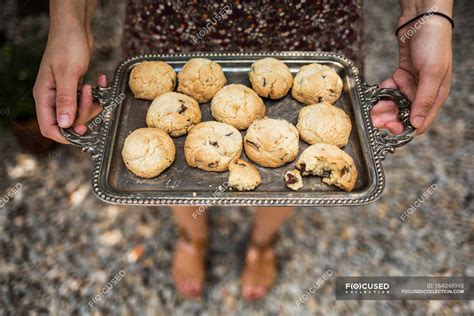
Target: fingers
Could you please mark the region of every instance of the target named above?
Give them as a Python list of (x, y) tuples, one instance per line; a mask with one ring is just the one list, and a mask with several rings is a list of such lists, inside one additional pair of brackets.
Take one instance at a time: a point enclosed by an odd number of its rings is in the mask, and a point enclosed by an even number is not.
[(394, 72), (393, 77), (393, 79), (396, 83), (398, 87), (397, 89), (401, 91), (402, 93), (406, 95), (409, 100), (412, 101), (415, 99), (416, 94), (416, 90), (417, 84), (416, 79), (412, 74), (405, 70), (400, 68), (399, 68)]
[(451, 75), (450, 70), (443, 80), (438, 92), (435, 103), (428, 115), (425, 118), (423, 125), (417, 130), (417, 134), (423, 134), (431, 125), (435, 119), (442, 106), (449, 94), (450, 89)]
[[(93, 117), (97, 116), (101, 112), (102, 108), (100, 104), (93, 102), (92, 93), (92, 87), (86, 83), (81, 90), (81, 96), (79, 102), (79, 109), (78, 107), (79, 116), (75, 123), (75, 125), (73, 128), (76, 133), (83, 135), (87, 130), (86, 123)], [(97, 86), (106, 86), (106, 75), (100, 75), (97, 81)]]
[(384, 126), (387, 129), (392, 133), (396, 135), (402, 133), (404, 129), (403, 125), (400, 121), (396, 120), (392, 120), (394, 121), (387, 121)]
[[(371, 111), (372, 114), (374, 115), (379, 113), (392, 112), (396, 110), (396, 106), (394, 102), (392, 101), (381, 100), (375, 105)], [(379, 86), (381, 88), (385, 88), (398, 89), (398, 87), (394, 80), (390, 78), (382, 82)]]
[(76, 117), (77, 107), (77, 92), (78, 84), (80, 77), (66, 70), (58, 73), (55, 77), (56, 87), (56, 116), (57, 122), (59, 127), (64, 128), (69, 128), (73, 123)]
[[(413, 126), (418, 129), (417, 133), (419, 134), (423, 133), (427, 129), (422, 129), (425, 124), (425, 120), (432, 110), (436, 103), (439, 90), (445, 76), (438, 73), (430, 71), (422, 71), (420, 74), (419, 82), (415, 98), (412, 104), (411, 110), (410, 121)], [(433, 114), (430, 116), (434, 118)]]
[(105, 75), (101, 74), (102, 75), (99, 75), (97, 82), (98, 86), (103, 87), (105, 87), (107, 84), (107, 80)]
[[(386, 128), (386, 122), (389, 121), (397, 120), (397, 109), (395, 104), (393, 101), (381, 100), (373, 107), (371, 111), (372, 121), (373, 125), (378, 128)], [(397, 85), (393, 79), (389, 78), (382, 82), (378, 87), (385, 88), (398, 89)]]
[(42, 66), (40, 69), (33, 91), (33, 95), (35, 102), (38, 121), (41, 133), (43, 136), (64, 144), (68, 144), (69, 143), (61, 134), (57, 125), (55, 107), (55, 94), (54, 87), (55, 85), (51, 70)]
[(79, 114), (74, 124), (73, 130), (80, 135), (84, 134), (88, 130), (84, 124), (88, 121), (91, 116), (93, 105), (91, 86), (87, 84), (84, 84), (81, 89), (81, 92), (79, 102), (78, 112)]
[(384, 88), (398, 89), (397, 83), (395, 82), (393, 78), (389, 78), (379, 84), (379, 87)]
[(378, 128), (382, 128), (385, 127), (385, 123), (389, 121), (396, 121), (397, 119), (397, 113), (394, 111), (386, 111), (388, 112), (384, 112), (373, 114), (372, 117), (372, 121), (374, 126)]

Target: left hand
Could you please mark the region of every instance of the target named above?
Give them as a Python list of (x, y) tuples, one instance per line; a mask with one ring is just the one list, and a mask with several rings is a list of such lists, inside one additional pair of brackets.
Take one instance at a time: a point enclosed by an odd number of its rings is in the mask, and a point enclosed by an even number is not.
[[(408, 97), (412, 102), (410, 122), (417, 130), (417, 134), (423, 134), (429, 128), (449, 94), (451, 81), (452, 67), (452, 27), (448, 20), (440, 16), (432, 15), (412, 34), (407, 32), (415, 22), (405, 27), (398, 32), (399, 54), (399, 66), (395, 71), (392, 76), (381, 83), (379, 87), (398, 89)], [(403, 126), (397, 117), (397, 106), (391, 101), (381, 101), (371, 110), (373, 125), (378, 128), (385, 128), (395, 134), (403, 132)], [(402, 16), (399, 22), (399, 26), (413, 17)]]

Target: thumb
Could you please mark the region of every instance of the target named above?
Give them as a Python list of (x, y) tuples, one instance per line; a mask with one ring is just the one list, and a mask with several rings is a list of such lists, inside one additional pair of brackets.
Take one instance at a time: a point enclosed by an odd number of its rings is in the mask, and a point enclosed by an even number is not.
[(425, 119), (428, 115), (435, 104), (436, 99), (442, 82), (442, 76), (434, 75), (430, 72), (421, 72), (417, 90), (411, 109), (410, 122), (415, 128), (421, 128)]
[(77, 90), (79, 78), (77, 76), (69, 74), (61, 74), (55, 78), (56, 82), (56, 116), (59, 127), (64, 128), (69, 128), (73, 123), (76, 117), (77, 105)]

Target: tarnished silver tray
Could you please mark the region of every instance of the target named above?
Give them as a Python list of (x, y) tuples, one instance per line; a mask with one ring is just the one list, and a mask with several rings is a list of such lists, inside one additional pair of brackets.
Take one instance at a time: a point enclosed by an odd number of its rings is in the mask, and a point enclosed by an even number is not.
[[(94, 89), (94, 95), (104, 107), (104, 111), (89, 122), (90, 131), (82, 137), (69, 129), (61, 132), (71, 143), (90, 153), (95, 163), (92, 180), (93, 191), (103, 201), (117, 204), (162, 205), (179, 204), (184, 205), (256, 205), (305, 206), (316, 205), (335, 206), (368, 204), (381, 195), (385, 181), (381, 162), (388, 152), (393, 152), (395, 147), (408, 143), (414, 136), (416, 131), (409, 123), (410, 101), (397, 90), (385, 89), (367, 85), (352, 62), (343, 56), (330, 53), (302, 52), (281, 52), (249, 54), (233, 53), (221, 54), (205, 53), (170, 55), (146, 55), (134, 57), (124, 61), (117, 67), (113, 80), (107, 87)], [(183, 149), (184, 137), (174, 138), (177, 151), (176, 159), (172, 166), (155, 179), (143, 179), (135, 176), (126, 169), (121, 157), (122, 146), (127, 135), (136, 128), (145, 127), (145, 115), (150, 102), (134, 98), (128, 86), (128, 77), (133, 66), (145, 60), (161, 60), (167, 62), (178, 72), (188, 59), (195, 57), (205, 57), (218, 62), (224, 70), (228, 83), (241, 83), (249, 86), (248, 71), (255, 60), (269, 56), (280, 59), (289, 66), (294, 75), (302, 65), (315, 62), (328, 65), (337, 71), (344, 83), (343, 93), (336, 105), (346, 111), (352, 119), (353, 128), (348, 145), (344, 148), (354, 159), (359, 175), (355, 189), (351, 192), (345, 192), (335, 187), (326, 185), (317, 177), (304, 177), (305, 185), (300, 191), (292, 191), (286, 188), (283, 178), (284, 171), (293, 167), (293, 163), (274, 169), (258, 167), (264, 182), (253, 192), (230, 192), (226, 185), (228, 173), (207, 172), (186, 166)], [(369, 111), (379, 99), (390, 99), (395, 101), (399, 108), (399, 116), (405, 127), (403, 134), (393, 135), (373, 127)], [(286, 119), (295, 125), (298, 112), (303, 106), (289, 95), (280, 100), (264, 100), (267, 107), (267, 116)], [(201, 103), (203, 121), (212, 120), (210, 105)], [(301, 141), (300, 152), (309, 146)]]

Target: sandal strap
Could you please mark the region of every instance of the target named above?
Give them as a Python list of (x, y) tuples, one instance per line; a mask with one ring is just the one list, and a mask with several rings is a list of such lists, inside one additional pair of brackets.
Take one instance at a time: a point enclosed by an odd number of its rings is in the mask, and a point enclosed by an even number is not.
[(189, 243), (192, 244), (200, 249), (206, 249), (208, 244), (208, 240), (206, 239), (195, 239), (191, 238), (187, 230), (182, 227), (179, 227), (179, 229), (178, 233), (180, 238)]
[(273, 248), (273, 247), (277, 242), (280, 238), (280, 235), (277, 233), (271, 236), (271, 238), (267, 241), (263, 242), (259, 242), (255, 240), (252, 237), (250, 240), (250, 245), (260, 250), (264, 250), (269, 248)]

